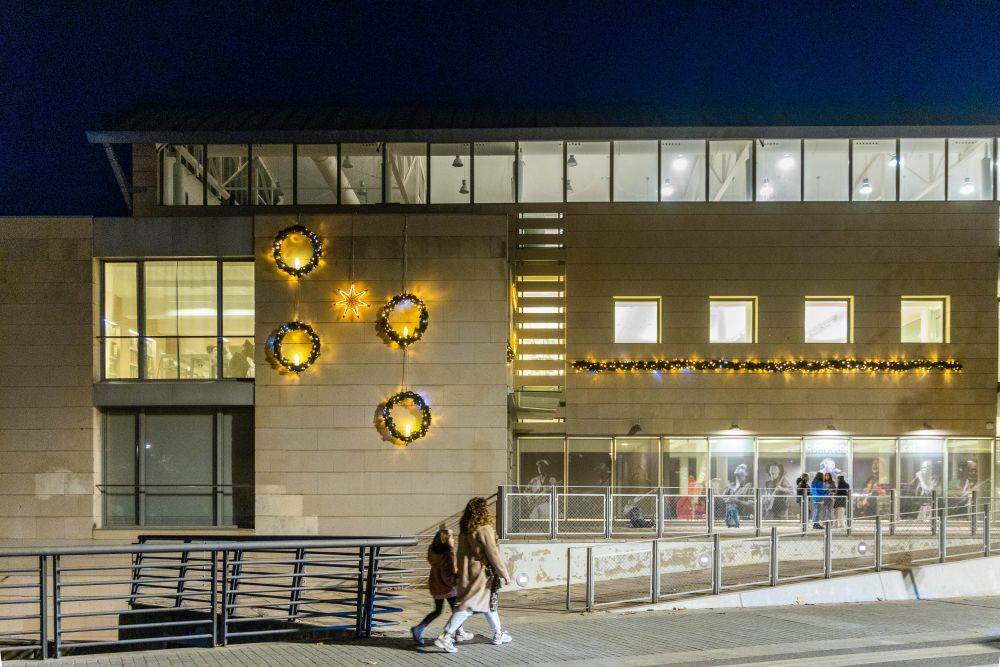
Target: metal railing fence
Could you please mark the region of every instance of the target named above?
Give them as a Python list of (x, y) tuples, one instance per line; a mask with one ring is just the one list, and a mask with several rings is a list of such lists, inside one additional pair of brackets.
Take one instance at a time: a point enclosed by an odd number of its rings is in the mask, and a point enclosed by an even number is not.
[(391, 550), (416, 544), (416, 538), (387, 538), (259, 537), (226, 541), (196, 536), (176, 537), (143, 536), (137, 545), (0, 549), (0, 654), (57, 658), (67, 653), (115, 647), (153, 648), (168, 645), (223, 645), (249, 638), (296, 634), (309, 636), (345, 630), (359, 637), (369, 637), (373, 629), (396, 624), (393, 615), (401, 612), (401, 556)]
[(783, 584), (792, 581), (895, 568), (924, 563), (988, 556), (996, 552), (991, 536), (994, 502), (986, 502), (965, 513), (951, 511), (940, 503), (930, 516), (923, 516), (919, 508), (907, 514), (852, 519), (822, 518), (806, 526), (772, 526), (758, 535), (728, 534), (720, 531), (706, 532), (701, 535), (626, 541), (567, 549), (566, 609), (593, 608), (617, 604), (652, 602), (699, 594), (717, 594), (728, 591)]

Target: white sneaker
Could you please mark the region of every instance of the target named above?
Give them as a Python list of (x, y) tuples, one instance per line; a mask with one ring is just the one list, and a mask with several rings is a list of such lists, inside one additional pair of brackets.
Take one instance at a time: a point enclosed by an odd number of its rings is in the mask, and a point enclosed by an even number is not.
[(464, 631), (464, 628), (460, 628), (456, 633), (454, 641), (459, 642), (467, 642), (473, 640), (475, 636), (474, 633)]
[(512, 638), (510, 634), (504, 631), (500, 630), (495, 633), (491, 642), (495, 645), (500, 645), (512, 642)]
[(446, 652), (451, 653), (457, 653), (459, 650), (455, 647), (453, 639), (446, 634), (442, 634), (435, 640), (434, 645)]

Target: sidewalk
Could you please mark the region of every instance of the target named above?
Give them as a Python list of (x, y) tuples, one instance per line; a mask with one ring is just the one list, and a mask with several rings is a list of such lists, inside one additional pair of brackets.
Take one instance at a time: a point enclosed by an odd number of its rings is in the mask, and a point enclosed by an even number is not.
[[(857, 664), (996, 665), (1000, 656), (1000, 598), (726, 610), (621, 614), (597, 613), (588, 615), (546, 612), (520, 612), (509, 614), (506, 626), (515, 638), (508, 646), (494, 647), (482, 638), (487, 626), (480, 617), (466, 626), (478, 634), (475, 643), (461, 645), (458, 655), (446, 655), (431, 646), (418, 650), (401, 631), (367, 641), (322, 644), (262, 643), (215, 649), (188, 649), (69, 658), (44, 664), (106, 667), (186, 665), (220, 666), (275, 665), (575, 665), (726, 665), (764, 663), (783, 665), (821, 664), (825, 667)], [(42, 663), (3, 661), (6, 667), (37, 665)]]

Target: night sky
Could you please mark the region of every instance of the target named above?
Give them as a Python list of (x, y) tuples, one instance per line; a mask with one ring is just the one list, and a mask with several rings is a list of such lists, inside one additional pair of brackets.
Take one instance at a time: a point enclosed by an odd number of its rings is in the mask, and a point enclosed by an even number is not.
[(317, 3), (49, 2), (0, 0), (0, 184), (0, 215), (73, 214), (120, 215), (126, 211), (102, 149), (86, 143), (85, 130), (108, 128), (116, 116), (143, 106), (218, 108), (314, 106), (427, 107), (441, 109), (550, 109), (606, 116), (614, 124), (615, 108), (640, 113), (658, 125), (1000, 123), (1000, 11), (993, 3), (767, 2), (471, 2)]

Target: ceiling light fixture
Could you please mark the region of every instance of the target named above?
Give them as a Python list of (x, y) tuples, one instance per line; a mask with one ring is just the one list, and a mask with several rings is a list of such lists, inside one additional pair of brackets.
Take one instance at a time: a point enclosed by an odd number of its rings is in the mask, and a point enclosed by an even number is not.
[(573, 187), (571, 181), (572, 180), (567, 179), (566, 184), (566, 191), (569, 192), (573, 192)]
[(786, 153), (777, 163), (780, 170), (786, 171), (794, 168), (795, 164), (795, 160), (790, 153)]
[(688, 166), (688, 162), (687, 158), (683, 155), (678, 155), (672, 162), (672, 168), (676, 171), (682, 171), (686, 170)]
[(349, 155), (347, 155), (344, 160), (343, 163), (343, 169), (350, 169), (354, 168), (352, 163)]
[(961, 185), (959, 190), (960, 194), (968, 196), (974, 193), (975, 187), (971, 177), (966, 177)]
[(461, 158), (461, 156), (457, 155), (456, 155), (454, 160), (453, 161), (452, 166), (456, 168), (460, 168), (464, 166), (464, 164)]
[(873, 189), (869, 179), (868, 178), (864, 178), (860, 187), (859, 188), (859, 194), (866, 196), (870, 195)]
[(759, 193), (762, 199), (769, 199), (774, 193), (774, 189), (771, 185), (768, 177), (763, 177), (763, 183), (759, 191)]
[(674, 189), (671, 183), (671, 180), (668, 176), (664, 181), (664, 182), (661, 188), (661, 196), (664, 198), (668, 198), (674, 193)]
[(461, 185), (459, 191), (460, 194), (469, 194), (469, 190), (467, 186), (467, 182), (465, 178), (461, 181)]
[(579, 164), (578, 163), (574, 155), (570, 154), (568, 159), (567, 162), (567, 166), (570, 167), (575, 167)]

